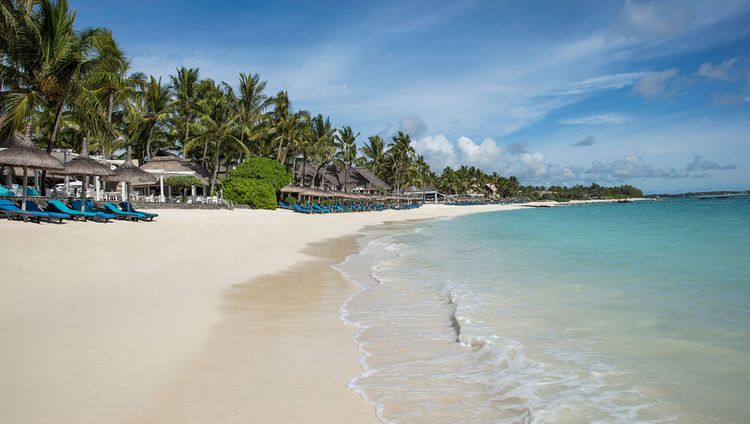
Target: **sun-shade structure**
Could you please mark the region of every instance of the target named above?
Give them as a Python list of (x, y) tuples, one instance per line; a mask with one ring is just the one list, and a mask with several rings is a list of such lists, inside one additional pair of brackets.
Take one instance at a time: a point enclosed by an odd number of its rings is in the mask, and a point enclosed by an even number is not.
[(23, 191), (21, 208), (25, 211), (26, 205), (28, 184), (27, 181), (29, 168), (55, 171), (64, 170), (63, 164), (45, 151), (34, 146), (30, 139), (30, 133), (31, 127), (29, 124), (26, 129), (26, 134), (22, 135), (19, 133), (14, 134), (4, 146), (4, 150), (0, 151), (0, 164), (5, 165), (23, 167)]
[(88, 138), (84, 137), (80, 156), (64, 164), (66, 174), (73, 175), (79, 175), (83, 177), (83, 186), (81, 192), (81, 212), (85, 212), (86, 196), (86, 191), (88, 187), (88, 180), (89, 176), (110, 176), (114, 174), (110, 167), (102, 164), (95, 160), (90, 158), (88, 154)]
[(127, 158), (123, 164), (114, 171), (113, 175), (104, 178), (108, 181), (116, 181), (126, 183), (126, 188), (127, 204), (130, 205), (130, 186), (133, 184), (156, 184), (157, 178), (151, 174), (135, 166), (132, 161), (131, 147), (128, 148)]

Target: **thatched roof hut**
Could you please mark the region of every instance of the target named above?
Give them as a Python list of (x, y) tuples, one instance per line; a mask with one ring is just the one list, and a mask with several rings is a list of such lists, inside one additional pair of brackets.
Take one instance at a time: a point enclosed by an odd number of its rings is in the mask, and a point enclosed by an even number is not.
[(45, 151), (34, 146), (30, 139), (30, 128), (27, 128), (26, 136), (20, 133), (16, 133), (4, 144), (0, 146), (5, 149), (0, 151), (0, 165), (23, 167), (35, 169), (50, 170), (63, 170), (63, 164)]
[(169, 152), (160, 152), (161, 156), (156, 156), (141, 166), (141, 169), (151, 172), (163, 171), (167, 174), (174, 174), (193, 175), (208, 185), (211, 178), (210, 172), (199, 164), (182, 158)]
[(88, 150), (88, 139), (84, 136), (81, 152), (79, 156), (64, 164), (65, 170), (64, 172), (69, 175), (92, 176), (108, 176), (114, 174), (109, 165), (105, 165), (89, 157)]
[(143, 184), (155, 184), (158, 180), (156, 177), (137, 167), (133, 164), (131, 157), (131, 149), (128, 148), (127, 158), (123, 164), (114, 171), (113, 175), (106, 177), (106, 181), (117, 181), (140, 185)]

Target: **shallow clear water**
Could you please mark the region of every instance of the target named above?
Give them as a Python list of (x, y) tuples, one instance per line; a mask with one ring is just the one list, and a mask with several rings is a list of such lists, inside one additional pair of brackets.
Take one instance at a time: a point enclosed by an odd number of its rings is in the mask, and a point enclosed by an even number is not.
[(383, 422), (405, 423), (712, 422), (750, 423), (750, 238), (750, 197), (730, 199), (680, 200), (575, 206), (491, 213), (373, 229), (362, 242), (362, 251), (338, 267), (343, 273), (365, 289), (342, 306), (342, 319), (360, 327), (357, 339), (365, 372), (349, 385), (375, 405)]

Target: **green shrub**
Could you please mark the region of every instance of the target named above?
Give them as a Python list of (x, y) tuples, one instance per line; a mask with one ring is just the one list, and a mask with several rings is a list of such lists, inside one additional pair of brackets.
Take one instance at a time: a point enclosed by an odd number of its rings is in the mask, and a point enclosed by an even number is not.
[(279, 190), (290, 183), (291, 179), (291, 173), (287, 167), (272, 159), (260, 157), (254, 157), (245, 161), (236, 168), (230, 171), (227, 176), (227, 180), (239, 178), (263, 180), (271, 184), (275, 191)]
[(240, 204), (246, 204), (255, 209), (276, 209), (276, 191), (272, 185), (268, 182), (255, 179), (243, 178), (232, 178), (224, 182), (223, 189), (224, 197), (229, 201)]
[(196, 177), (192, 175), (187, 175), (183, 176), (170, 176), (164, 179), (165, 184), (174, 188), (181, 189), (188, 189), (193, 186), (197, 186), (199, 187), (203, 185), (203, 181)]
[(292, 205), (297, 203), (297, 199), (296, 198), (292, 196), (287, 196), (284, 201), (288, 204), (292, 204)]

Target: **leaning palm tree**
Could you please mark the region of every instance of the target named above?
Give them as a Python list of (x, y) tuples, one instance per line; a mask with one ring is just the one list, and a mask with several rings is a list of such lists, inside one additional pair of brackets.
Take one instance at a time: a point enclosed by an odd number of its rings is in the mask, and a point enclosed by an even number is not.
[(3, 65), (0, 69), (0, 137), (4, 138), (24, 127), (33, 113), (40, 110), (52, 113), (55, 117), (52, 121), (46, 150), (51, 153), (58, 135), (61, 118), (66, 107), (87, 108), (92, 101), (89, 91), (81, 89), (80, 82), (96, 66), (97, 60), (95, 40), (103, 34), (101, 29), (74, 30), (75, 13), (69, 9), (67, 0), (40, 0), (36, 1), (0, 1), (0, 53)]
[(99, 147), (105, 157), (110, 158), (117, 148), (118, 136), (116, 129), (117, 125), (113, 121), (114, 114), (121, 115), (120, 111), (124, 109), (136, 90), (143, 87), (145, 76), (140, 73), (135, 73), (129, 76), (127, 75), (130, 65), (124, 52), (113, 38), (111, 31), (103, 28), (99, 37), (95, 38), (94, 45), (97, 55), (91, 70), (82, 80), (82, 85), (97, 96), (102, 105), (102, 113), (110, 127), (111, 132), (103, 134), (98, 133), (94, 134), (99, 141)]

